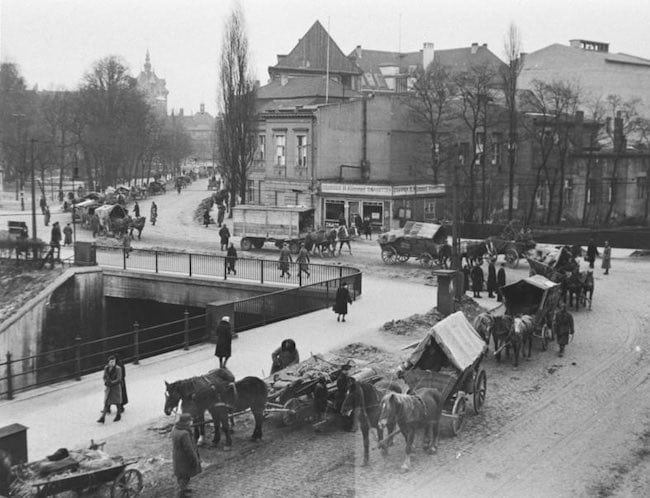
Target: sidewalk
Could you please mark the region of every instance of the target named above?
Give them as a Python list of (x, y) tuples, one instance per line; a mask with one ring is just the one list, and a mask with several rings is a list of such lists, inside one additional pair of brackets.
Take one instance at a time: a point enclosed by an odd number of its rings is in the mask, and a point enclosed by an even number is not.
[[(177, 351), (141, 361), (140, 365), (126, 364), (126, 376), (129, 399), (122, 421), (114, 424), (109, 416), (104, 426), (96, 423), (103, 401), (103, 385), (100, 372), (83, 377), (81, 381), (70, 381), (18, 394), (15, 400), (0, 400), (0, 427), (13, 423), (20, 423), (27, 426), (29, 460), (41, 459), (61, 447), (87, 446), (91, 438), (98, 440), (126, 431), (163, 415), (164, 397), (164, 380), (172, 381), (205, 373), (219, 365), (213, 354), (214, 345), (206, 344), (184, 351)], [(269, 374), (271, 361), (270, 354), (284, 338), (294, 338), (302, 359), (306, 359), (312, 354), (323, 353), (354, 342), (365, 335), (374, 333), (387, 321), (428, 311), (436, 305), (437, 288), (423, 284), (376, 278), (363, 275), (363, 296), (351, 305), (347, 321), (339, 323), (330, 309), (326, 309), (240, 333), (238, 338), (233, 341), (233, 356), (227, 364), (238, 379), (248, 375), (263, 377)]]

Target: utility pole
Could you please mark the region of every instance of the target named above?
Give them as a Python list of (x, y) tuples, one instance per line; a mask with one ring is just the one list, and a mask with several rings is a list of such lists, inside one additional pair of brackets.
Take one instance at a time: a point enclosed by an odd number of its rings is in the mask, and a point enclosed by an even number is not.
[(34, 150), (36, 139), (32, 138), (30, 140), (30, 149), (31, 171), (31, 206), (32, 214), (31, 212), (32, 224), (32, 237), (34, 240), (37, 238), (36, 219), (35, 187), (34, 154)]
[(455, 299), (459, 300), (462, 294), (461, 291), (462, 282), (463, 282), (460, 253), (459, 222), (459, 175), (458, 170), (464, 165), (464, 158), (461, 154), (460, 142), (457, 145), (458, 159), (453, 169), (453, 202), (452, 206), (453, 212), (452, 237), (452, 269), (456, 271), (456, 281), (454, 284)]

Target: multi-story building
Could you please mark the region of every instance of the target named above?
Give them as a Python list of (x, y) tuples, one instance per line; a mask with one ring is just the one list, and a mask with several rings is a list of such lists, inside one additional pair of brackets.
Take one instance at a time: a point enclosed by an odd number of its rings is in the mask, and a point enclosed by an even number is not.
[(143, 69), (136, 79), (138, 87), (141, 88), (151, 106), (155, 109), (159, 116), (163, 117), (167, 117), (167, 100), (168, 92), (165, 79), (159, 78), (152, 68), (149, 51), (147, 50)]
[(198, 168), (202, 172), (213, 171), (214, 165), (215, 118), (209, 113), (205, 111), (205, 105), (200, 103), (200, 111), (193, 114), (185, 115), (184, 109), (180, 109), (178, 115), (174, 118), (180, 122), (185, 130), (189, 135), (191, 141), (192, 151), (192, 155), (185, 160), (185, 167)]

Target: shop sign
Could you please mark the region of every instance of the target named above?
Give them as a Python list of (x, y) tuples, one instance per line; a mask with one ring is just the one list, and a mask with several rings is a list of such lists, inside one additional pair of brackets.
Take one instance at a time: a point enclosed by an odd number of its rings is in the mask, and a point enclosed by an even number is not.
[(400, 186), (368, 185), (364, 184), (350, 184), (328, 183), (322, 183), (320, 191), (324, 194), (350, 194), (366, 196), (407, 196), (445, 194), (445, 184), (404, 185)]

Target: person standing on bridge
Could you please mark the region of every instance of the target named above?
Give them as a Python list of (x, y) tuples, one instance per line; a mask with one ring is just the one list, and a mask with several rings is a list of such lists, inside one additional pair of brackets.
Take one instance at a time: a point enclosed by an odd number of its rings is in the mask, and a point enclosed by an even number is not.
[(279, 261), (279, 268), (281, 272), (280, 278), (283, 278), (286, 274), (289, 279), (291, 276), (289, 269), (290, 263), (292, 262), (291, 253), (288, 244), (284, 243), (282, 248), (280, 252)]
[(297, 263), (299, 263), (299, 274), (300, 276), (303, 272), (306, 273), (308, 279), (310, 277), (309, 266), (310, 260), (309, 253), (306, 248), (304, 242), (303, 242), (296, 260)]
[(219, 359), (219, 368), (226, 368), (226, 364), (231, 355), (231, 347), (233, 335), (229, 316), (223, 316), (216, 328), (216, 343), (215, 354)]
[(174, 472), (179, 486), (179, 498), (185, 497), (192, 491), (188, 487), (190, 479), (201, 472), (201, 463), (197, 445), (192, 434), (192, 416), (187, 413), (182, 413), (171, 432), (172, 446), (172, 456)]
[(238, 258), (237, 252), (235, 248), (233, 243), (230, 243), (227, 250), (226, 259), (226, 264), (227, 274), (231, 274), (231, 271), (235, 276), (237, 273), (235, 267), (236, 262)]
[(103, 379), (105, 388), (104, 399), (104, 407), (101, 416), (96, 422), (104, 424), (106, 414), (110, 412), (111, 405), (116, 405), (117, 409), (117, 413), (114, 419), (115, 422), (121, 420), (122, 406), (122, 389), (121, 385), (123, 380), (122, 371), (117, 364), (115, 356), (111, 355), (108, 360), (108, 364), (104, 367)]
[(221, 251), (227, 250), (229, 242), (230, 235), (231, 235), (228, 228), (226, 224), (224, 223), (219, 232), (221, 248)]
[(611, 248), (608, 241), (605, 241), (605, 245), (603, 250), (602, 263), (602, 269), (605, 269), (604, 274), (607, 275), (609, 274), (609, 270), (611, 267)]

